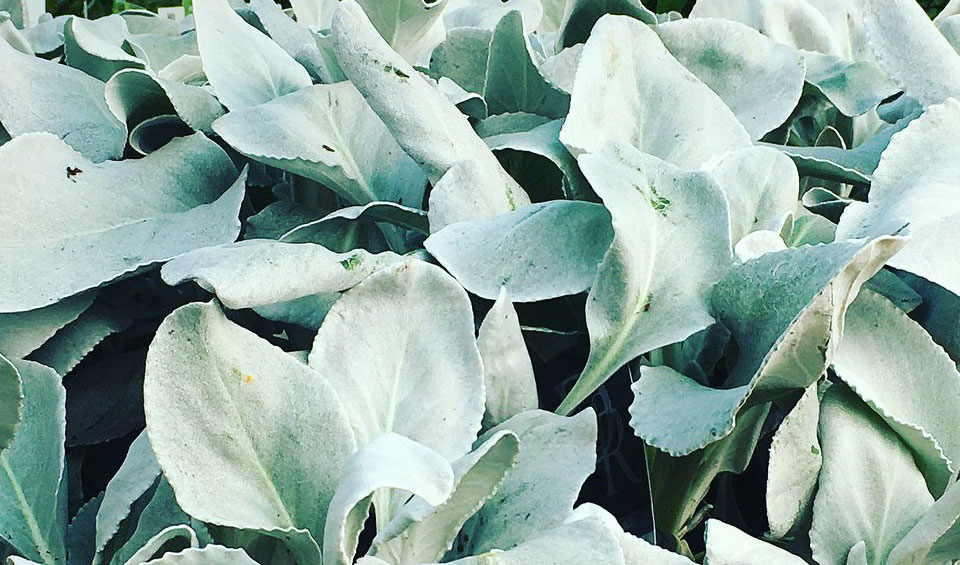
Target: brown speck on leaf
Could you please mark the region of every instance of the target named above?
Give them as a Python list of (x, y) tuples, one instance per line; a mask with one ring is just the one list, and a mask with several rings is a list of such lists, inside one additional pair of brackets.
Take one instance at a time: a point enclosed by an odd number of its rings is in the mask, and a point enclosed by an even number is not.
[(323, 144), (322, 147), (325, 150), (329, 152), (335, 152), (335, 149), (330, 146), (326, 144)]
[(67, 166), (66, 170), (66, 174), (67, 178), (75, 182), (76, 182), (75, 177), (83, 172), (80, 168)]

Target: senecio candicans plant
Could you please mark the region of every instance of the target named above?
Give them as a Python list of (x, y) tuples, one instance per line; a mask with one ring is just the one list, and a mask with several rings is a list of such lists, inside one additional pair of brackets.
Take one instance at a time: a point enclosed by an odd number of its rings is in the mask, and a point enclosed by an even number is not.
[[(0, 0), (0, 555), (11, 565), (261, 564), (662, 565), (943, 565), (960, 560), (960, 3), (954, 0), (932, 21), (914, 0), (698, 0), (686, 15), (650, 11), (638, 0), (292, 0), (289, 10), (270, 0), (193, 0), (194, 13), (180, 23), (139, 9), (94, 20), (44, 15), (35, 26), (23, 0)], [(584, 486), (597, 467), (598, 415), (590, 403), (615, 385), (639, 454), (633, 471), (646, 479), (608, 512)]]

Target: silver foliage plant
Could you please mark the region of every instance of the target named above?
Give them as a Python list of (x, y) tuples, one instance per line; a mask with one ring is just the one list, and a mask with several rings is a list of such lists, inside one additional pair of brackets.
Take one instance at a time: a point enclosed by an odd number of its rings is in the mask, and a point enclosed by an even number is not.
[[(652, 12), (634, 0), (295, 0), (287, 11), (270, 0), (193, 0), (194, 14), (179, 23), (136, 9), (96, 20), (43, 15), (34, 26), (23, 0), (0, 0), (0, 555), (11, 565), (261, 564), (738, 565), (940, 565), (960, 560), (960, 79), (960, 2), (952, 1), (933, 22), (913, 0), (698, 0), (688, 15)], [(597, 415), (587, 402), (608, 381), (632, 379), (628, 426), (643, 441), (650, 498), (636, 494), (636, 511), (652, 513), (652, 532), (627, 532), (610, 512), (579, 497), (597, 462)], [(123, 437), (136, 437), (100, 493), (84, 493), (84, 453)], [(733, 496), (763, 510), (761, 532), (711, 489), (750, 467), (763, 476)], [(561, 354), (579, 360), (563, 399), (542, 397), (555, 382), (536, 360)]]

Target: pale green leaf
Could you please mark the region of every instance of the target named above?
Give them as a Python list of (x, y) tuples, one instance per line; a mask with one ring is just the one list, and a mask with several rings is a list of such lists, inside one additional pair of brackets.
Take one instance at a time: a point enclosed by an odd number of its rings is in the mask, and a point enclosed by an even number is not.
[[(514, 301), (533, 302), (583, 292), (589, 288), (612, 238), (609, 215), (603, 206), (594, 203), (559, 200), (525, 206), (513, 212), (498, 215), (494, 219), (452, 224), (433, 234), (424, 243), (426, 249), (470, 292), (486, 299), (496, 299), (502, 286), (506, 288)], [(588, 239), (581, 234), (592, 234)]]
[(195, 548), (200, 545), (195, 532), (189, 526), (183, 525), (174, 525), (164, 529), (151, 538), (124, 563), (124, 565), (138, 565), (151, 559), (159, 553), (162, 554), (164, 546), (171, 543), (185, 544), (188, 548)]
[(0, 259), (6, 266), (0, 287), (0, 311), (12, 312), (36, 309), (110, 281), (155, 262), (164, 261), (192, 249), (234, 240), (239, 232), (238, 210), (244, 194), (245, 173), (238, 178), (232, 163), (220, 147), (200, 134), (175, 140), (143, 159), (93, 164), (53, 135), (39, 133), (22, 135), (0, 147), (0, 178), (6, 179), (0, 192), (8, 204), (0, 212)]
[(40, 131), (53, 133), (94, 163), (118, 158), (122, 155), (126, 137), (126, 128), (111, 113), (104, 100), (104, 83), (78, 70), (18, 52), (4, 41), (0, 41), (0, 74), (4, 77), (0, 84), (0, 123), (11, 136)]
[(47, 565), (66, 564), (64, 540), (67, 526), (66, 507), (60, 503), (66, 496), (64, 480), (65, 392), (59, 377), (52, 369), (31, 361), (14, 361), (22, 380), (23, 400), (22, 418), (10, 447), (0, 452), (0, 537), (8, 542), (24, 557)]
[(683, 171), (654, 157), (642, 154), (629, 146), (617, 146), (604, 155), (585, 155), (579, 159), (580, 166), (613, 218), (614, 239), (602, 262), (587, 299), (586, 315), (591, 344), (590, 356), (578, 382), (559, 408), (560, 413), (569, 413), (618, 369), (632, 359), (656, 348), (680, 341), (713, 323), (706, 304), (706, 293), (732, 262), (727, 204), (720, 188), (708, 173)]
[(957, 432), (956, 417), (960, 410), (960, 374), (955, 363), (924, 329), (883, 296), (866, 290), (853, 303), (848, 312), (843, 338), (834, 361), (834, 370), (856, 393), (880, 415), (914, 453), (932, 493), (941, 494), (952, 479), (960, 463), (960, 436)]
[(414, 498), (403, 507), (396, 518), (380, 532), (374, 542), (377, 555), (388, 556), (392, 562), (398, 565), (415, 565), (426, 562), (439, 560), (453, 545), (460, 530), (468, 519), (491, 497), (495, 494), (516, 462), (519, 452), (519, 442), (517, 436), (507, 430), (491, 436), (477, 448), (452, 464), (455, 476), (455, 485), (449, 498), (436, 507), (420, 497)]
[(124, 123), (133, 128), (150, 118), (162, 115), (175, 114), (192, 128), (209, 134), (213, 134), (212, 123), (223, 114), (224, 110), (219, 101), (206, 89), (196, 86), (165, 79), (146, 71), (134, 69), (126, 69), (118, 72), (108, 80), (105, 90), (106, 101), (112, 112)]
[(590, 408), (570, 418), (538, 410), (523, 412), (489, 431), (477, 441), (477, 446), (502, 431), (511, 431), (520, 439), (520, 454), (514, 467), (496, 493), (464, 526), (457, 547), (457, 556), (477, 555), (495, 549), (509, 549), (536, 535), (561, 525), (571, 512), (583, 483), (594, 470), (596, 463), (595, 443), (597, 431), (596, 416)]
[(934, 502), (930, 508), (891, 551), (888, 560), (889, 565), (921, 565), (927, 563), (943, 563), (954, 559), (960, 549), (960, 488), (960, 484), (953, 482), (942, 496)]
[(381, 121), (350, 81), (331, 85), (316, 85), (282, 97), (268, 103), (231, 112), (215, 122), (213, 128), (223, 139), (241, 153), (259, 161), (320, 182), (335, 191), (354, 204), (366, 204), (373, 201), (396, 201), (417, 205), (422, 201), (426, 180), (416, 163), (402, 150)]
[(42, 308), (23, 312), (0, 314), (0, 353), (11, 358), (22, 358), (38, 348), (64, 326), (75, 320), (92, 304), (95, 294), (87, 293), (74, 296)]
[(388, 44), (399, 54), (411, 63), (415, 62), (424, 54), (429, 52), (435, 44), (443, 40), (443, 26), (440, 19), (448, 4), (448, 0), (358, 0), (373, 25)]
[(79, 17), (73, 17), (66, 22), (63, 31), (65, 40), (64, 51), (64, 62), (71, 67), (79, 69), (105, 83), (116, 71), (127, 68), (135, 68), (142, 69), (146, 67), (146, 61), (136, 55), (133, 47), (128, 40), (130, 36), (126, 23), (121, 16), (114, 14), (94, 20), (89, 20)]
[(812, 555), (818, 563), (843, 563), (851, 547), (864, 540), (868, 565), (883, 565), (894, 547), (935, 503), (910, 452), (895, 433), (865, 404), (843, 385), (834, 385), (826, 392), (821, 409), (820, 434), (823, 450), (823, 466), (813, 510), (813, 523), (810, 533)]
[(766, 492), (766, 507), (770, 536), (775, 539), (783, 538), (795, 527), (807, 518), (813, 499), (822, 462), (822, 457), (817, 432), (819, 420), (819, 403), (818, 384), (811, 384), (783, 420), (773, 437), (769, 452)]
[(640, 0), (566, 0), (563, 14), (557, 36), (557, 51), (561, 47), (566, 48), (587, 41), (594, 27), (604, 14), (622, 15), (632, 17), (646, 24), (657, 24), (656, 14), (644, 6)]
[(190, 548), (177, 553), (167, 554), (158, 559), (147, 562), (143, 565), (259, 565), (241, 549), (228, 548), (217, 545), (209, 545), (202, 548)]
[(732, 526), (715, 519), (711, 519), (706, 522), (706, 548), (705, 563), (712, 565), (765, 565), (775, 563), (779, 565), (802, 565), (806, 563), (803, 559), (773, 545), (753, 537)]
[(493, 427), (522, 412), (539, 408), (537, 388), (532, 363), (522, 334), (518, 317), (506, 287), (502, 287), (496, 301), (480, 325), (477, 342), (483, 364), (486, 402), (484, 428)]
[(17, 429), (23, 414), (23, 395), (21, 377), (15, 366), (5, 357), (0, 353), (0, 415), (0, 452), (11, 445), (15, 437)]
[(785, 122), (799, 101), (804, 82), (805, 68), (803, 59), (795, 49), (777, 43), (745, 25), (733, 21), (711, 18), (681, 19), (653, 27), (667, 49), (678, 61), (718, 95), (734, 114), (754, 141)]

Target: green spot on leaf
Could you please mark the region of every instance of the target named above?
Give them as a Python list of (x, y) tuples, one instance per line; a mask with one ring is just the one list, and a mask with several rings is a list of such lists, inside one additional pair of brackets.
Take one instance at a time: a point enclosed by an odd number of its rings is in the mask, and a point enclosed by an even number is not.
[(340, 262), (345, 270), (350, 271), (357, 267), (362, 263), (362, 259), (359, 254), (355, 254)]

